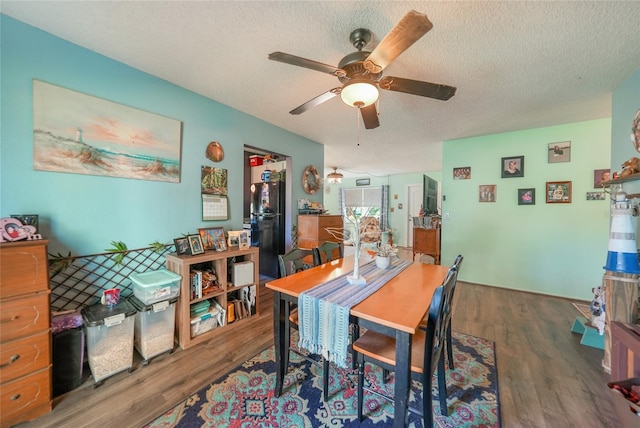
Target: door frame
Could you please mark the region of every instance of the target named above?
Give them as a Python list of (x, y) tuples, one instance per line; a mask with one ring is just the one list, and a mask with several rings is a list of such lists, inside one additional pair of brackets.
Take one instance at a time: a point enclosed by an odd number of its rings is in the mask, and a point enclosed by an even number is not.
[(413, 226), (412, 213), (415, 212), (417, 217), (420, 207), (420, 206), (415, 207), (412, 203), (412, 192), (417, 192), (421, 195), (425, 194), (424, 193), (424, 187), (422, 183), (417, 183), (413, 184), (408, 184), (406, 187), (407, 215), (405, 219), (406, 224), (405, 229), (405, 247), (409, 248), (413, 246)]

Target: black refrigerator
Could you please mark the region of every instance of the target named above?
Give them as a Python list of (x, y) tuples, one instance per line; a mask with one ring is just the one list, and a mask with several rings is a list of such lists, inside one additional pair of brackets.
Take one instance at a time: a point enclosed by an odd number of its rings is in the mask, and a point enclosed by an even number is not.
[(285, 248), (285, 184), (282, 180), (263, 183), (252, 183), (251, 188), (251, 201), (250, 205), (251, 221), (251, 246), (259, 246), (259, 258), (260, 274), (273, 278), (278, 278), (278, 254), (284, 254)]

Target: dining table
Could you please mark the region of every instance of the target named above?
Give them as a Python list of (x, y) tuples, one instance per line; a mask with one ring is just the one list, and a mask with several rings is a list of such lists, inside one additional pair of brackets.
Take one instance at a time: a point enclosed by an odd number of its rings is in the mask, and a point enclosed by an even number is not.
[[(394, 427), (406, 427), (411, 375), (411, 357), (412, 335), (416, 333), (429, 308), (434, 290), (444, 282), (449, 266), (425, 264), (418, 261), (411, 264), (373, 293), (350, 308), (349, 317), (360, 327), (373, 330), (395, 338), (397, 358), (395, 372), (394, 403)], [(279, 397), (282, 393), (284, 379), (287, 369), (289, 346), (291, 334), (289, 316), (292, 303), (297, 303), (300, 294), (336, 278), (353, 272), (355, 256), (347, 256), (288, 276), (267, 282), (266, 287), (274, 291), (273, 308), (275, 357), (276, 361), (276, 373), (275, 396)]]

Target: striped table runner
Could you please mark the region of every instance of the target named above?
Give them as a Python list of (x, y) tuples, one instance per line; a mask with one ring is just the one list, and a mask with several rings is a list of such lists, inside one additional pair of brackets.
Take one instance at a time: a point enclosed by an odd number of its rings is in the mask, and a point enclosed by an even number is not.
[(395, 258), (387, 269), (378, 269), (373, 261), (360, 267), (360, 273), (368, 282), (363, 285), (349, 284), (347, 277), (351, 272), (314, 287), (300, 294), (298, 300), (300, 347), (306, 349), (315, 354), (320, 354), (340, 367), (346, 368), (346, 362), (349, 339), (349, 315), (350, 309), (372, 294), (414, 262)]

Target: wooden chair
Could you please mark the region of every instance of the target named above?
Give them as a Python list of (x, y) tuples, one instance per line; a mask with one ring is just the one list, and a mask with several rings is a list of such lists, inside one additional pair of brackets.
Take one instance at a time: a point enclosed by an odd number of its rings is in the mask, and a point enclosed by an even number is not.
[[(307, 249), (294, 249), (283, 255), (278, 255), (279, 263), (279, 273), (280, 277), (284, 277), (314, 266), (307, 263), (303, 260), (310, 256), (315, 261), (315, 254), (313, 250)], [(319, 362), (297, 349), (292, 347), (290, 341), (290, 333), (287, 328), (289, 344), (289, 351), (293, 352), (311, 363), (322, 367), (323, 373), (323, 399), (326, 401), (328, 397), (329, 368), (329, 361), (322, 356)], [(288, 322), (289, 327), (299, 330), (299, 325), (298, 310), (294, 307), (289, 312)], [(289, 354), (287, 351), (283, 357), (286, 368), (289, 363)]]
[[(313, 248), (314, 262), (315, 265), (319, 265), (336, 259), (344, 257), (344, 248), (342, 243), (327, 241), (319, 246)], [(338, 257), (334, 257), (334, 253), (336, 250), (338, 253)]]
[[(455, 270), (450, 269), (444, 282), (434, 291), (428, 313), (428, 321), (427, 326), (419, 329), (412, 339), (411, 372), (412, 378), (419, 380), (422, 384), (423, 412), (409, 407), (409, 410), (422, 416), (425, 427), (431, 427), (433, 422), (432, 409), (432, 376), (437, 370), (439, 398), (442, 415), (448, 416), (448, 410), (446, 400), (446, 381), (445, 362), (443, 350), (445, 346), (447, 326), (447, 304), (455, 279)], [(374, 331), (368, 330), (357, 340), (353, 344), (353, 348), (358, 357), (358, 417), (361, 422), (363, 418), (362, 410), (364, 394), (364, 378), (364, 364), (367, 362), (375, 364), (387, 370), (394, 370), (396, 365), (395, 338)], [(376, 391), (377, 395), (393, 401), (393, 397), (387, 397)]]
[[(450, 301), (447, 304), (447, 315), (446, 313), (447, 320), (446, 345), (447, 354), (449, 365), (449, 369), (453, 370), (454, 369), (452, 341), (451, 320), (453, 305), (453, 299), (457, 282), (457, 277), (460, 271), (460, 267), (463, 260), (463, 255), (458, 255), (454, 261), (450, 269), (455, 271), (455, 275), (453, 284), (451, 292), (448, 297)], [(422, 322), (420, 326), (426, 326), (428, 321), (428, 314)]]

